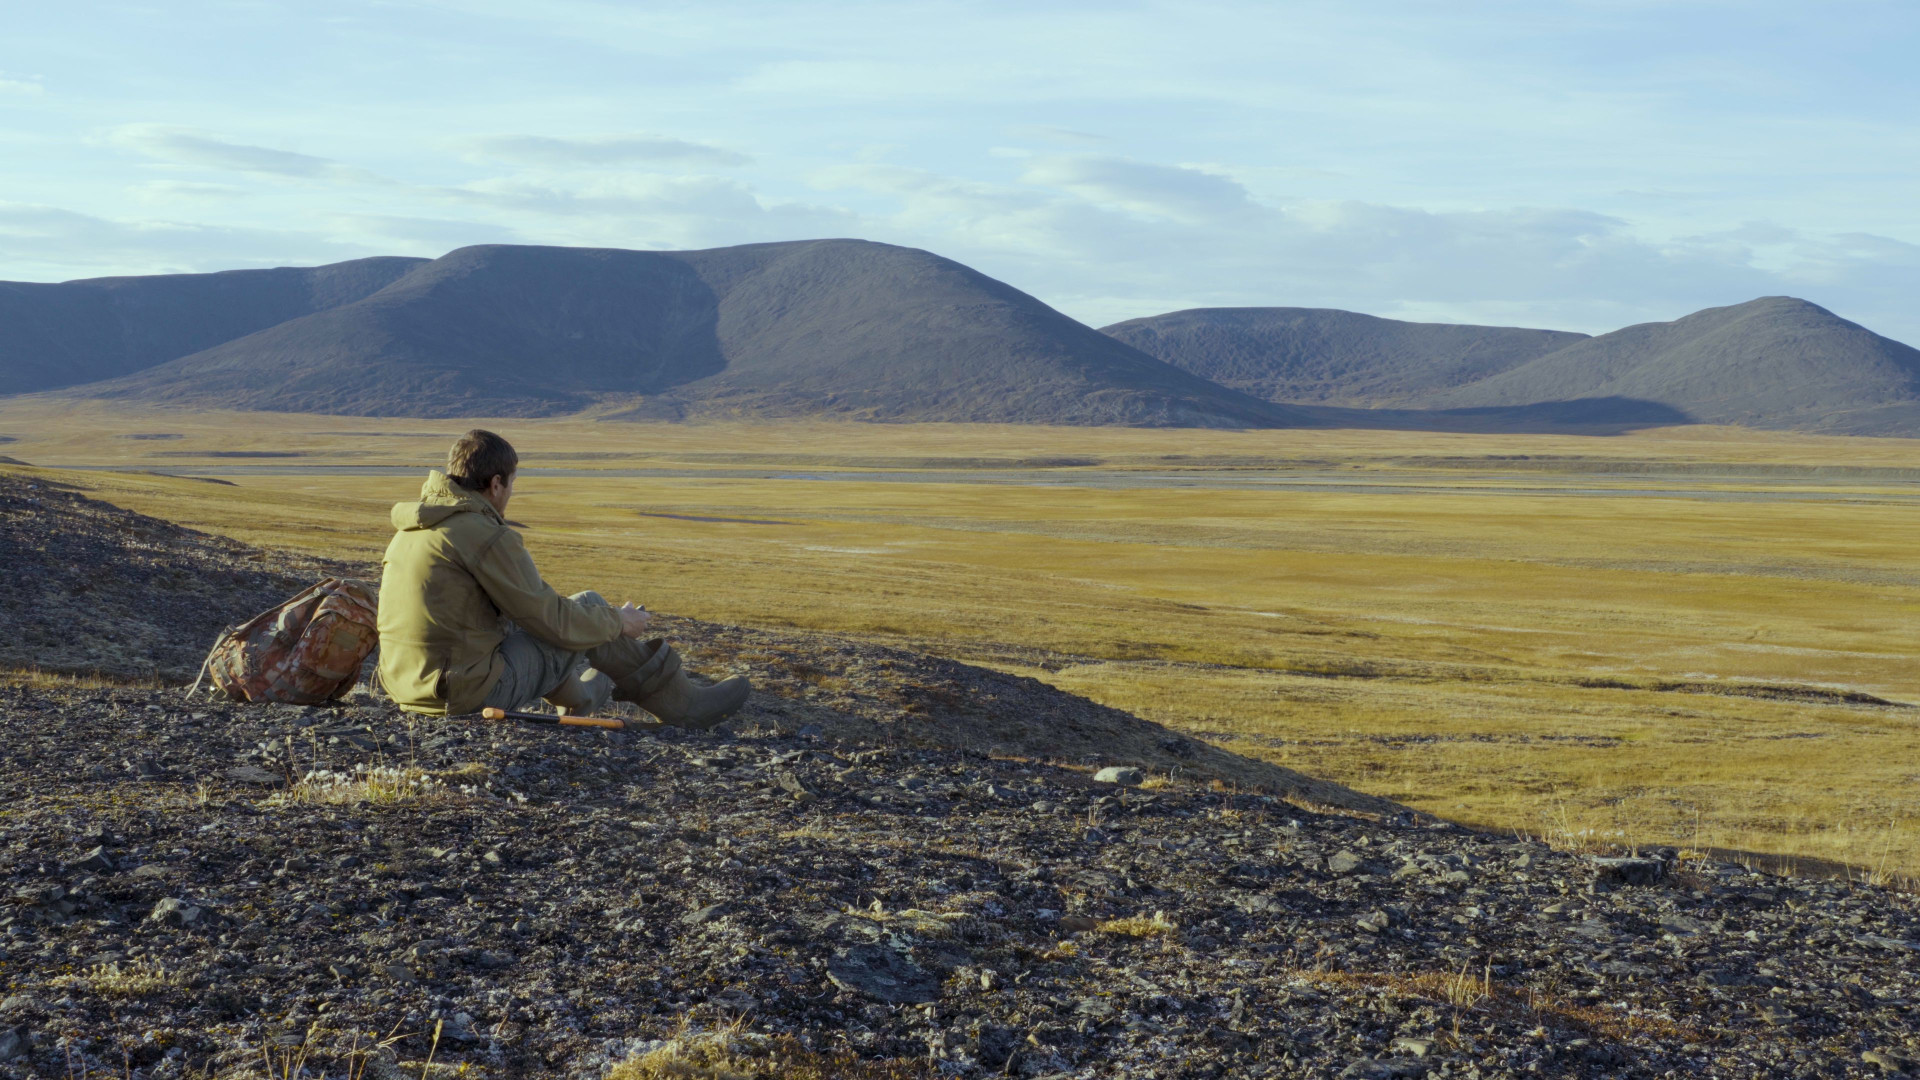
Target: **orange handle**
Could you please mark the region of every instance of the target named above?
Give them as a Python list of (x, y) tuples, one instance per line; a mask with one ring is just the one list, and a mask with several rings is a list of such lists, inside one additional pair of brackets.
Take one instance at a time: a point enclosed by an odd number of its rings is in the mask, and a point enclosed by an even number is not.
[(480, 712), (485, 719), (494, 720), (513, 719), (536, 723), (552, 725), (587, 727), (618, 730), (626, 727), (625, 722), (620, 719), (578, 716), (558, 716), (551, 714), (525, 712), (487, 707)]

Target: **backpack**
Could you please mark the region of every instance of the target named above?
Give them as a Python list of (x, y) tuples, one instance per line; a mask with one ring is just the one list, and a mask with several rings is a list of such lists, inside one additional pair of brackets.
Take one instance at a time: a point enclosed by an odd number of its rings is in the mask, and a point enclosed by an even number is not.
[(232, 699), (314, 705), (341, 698), (358, 680), (363, 662), (378, 644), (376, 586), (354, 579), (329, 578), (220, 635), (212, 647), (188, 697), (194, 696), (206, 676)]

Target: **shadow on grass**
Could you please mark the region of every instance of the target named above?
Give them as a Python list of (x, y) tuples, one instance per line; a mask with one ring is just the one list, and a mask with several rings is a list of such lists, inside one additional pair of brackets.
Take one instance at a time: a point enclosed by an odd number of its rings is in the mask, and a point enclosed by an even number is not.
[(1570, 434), (1600, 436), (1620, 435), (1643, 429), (1694, 424), (1698, 421), (1682, 410), (1658, 402), (1631, 398), (1612, 396), (1508, 406), (1443, 409), (1367, 409), (1324, 406), (1295, 406), (1329, 427), (1490, 434)]

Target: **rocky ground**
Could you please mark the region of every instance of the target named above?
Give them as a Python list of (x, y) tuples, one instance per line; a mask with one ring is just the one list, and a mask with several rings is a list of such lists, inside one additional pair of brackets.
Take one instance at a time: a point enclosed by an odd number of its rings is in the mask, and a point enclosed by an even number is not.
[(1311, 813), (1271, 797), (1226, 793), (1195, 782), (1101, 783), (1085, 770), (948, 750), (847, 744), (773, 724), (705, 736), (662, 730), (595, 733), (451, 720), (408, 722), (372, 699), (337, 709), (183, 703), (176, 692), (18, 686), (0, 691), (0, 834), (9, 898), (0, 953), (0, 1075), (262, 1073), (296, 1058), (333, 1076), (398, 1061), (468, 1067), (467, 1075), (593, 1077), (680, 1034), (737, 1025), (737, 1037), (789, 1035), (810, 1049), (896, 1063), (899, 1075), (1132, 1076), (1871, 1076), (1920, 1069), (1920, 912), (1911, 896), (1863, 884), (1776, 878), (1661, 851), (1615, 862), (1426, 822)]
[(277, 603), (307, 584), (350, 568), (283, 552), (268, 552), (98, 502), (34, 469), (0, 469), (0, 667), (178, 681), (192, 680), (215, 637), (227, 627)]
[[(1232, 755), (1025, 679), (854, 641), (675, 622), (669, 628), (705, 672), (752, 671), (762, 686), (739, 721), (712, 735), (637, 727), (617, 733), (403, 717), (366, 689), (323, 709), (184, 700), (180, 691), (21, 676), (0, 687), (0, 1077), (203, 1076), (704, 1078), (741, 1077), (1772, 1077), (1920, 1075), (1920, 902), (1872, 883), (1774, 877), (1672, 850), (1606, 857), (1474, 833)], [(121, 512), (62, 502), (71, 514)]]

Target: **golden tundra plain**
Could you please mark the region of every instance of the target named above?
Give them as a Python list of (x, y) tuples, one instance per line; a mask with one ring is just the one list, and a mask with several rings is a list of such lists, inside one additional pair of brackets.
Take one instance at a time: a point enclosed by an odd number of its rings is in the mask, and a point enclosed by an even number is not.
[[(892, 642), (1035, 677), (1221, 744), (1464, 823), (1543, 835), (1560, 843), (1733, 849), (1885, 878), (1920, 873), (1920, 443), (1688, 427), (1609, 437), (1302, 430), (1245, 432), (829, 423), (656, 424), (504, 419), (486, 422), (522, 449), (512, 513), (551, 582), (708, 620), (817, 629)], [(374, 562), (389, 536), (388, 506), (411, 496), (466, 422), (158, 411), (17, 399), (0, 405), (0, 451), (109, 502), (250, 542)]]

